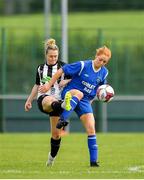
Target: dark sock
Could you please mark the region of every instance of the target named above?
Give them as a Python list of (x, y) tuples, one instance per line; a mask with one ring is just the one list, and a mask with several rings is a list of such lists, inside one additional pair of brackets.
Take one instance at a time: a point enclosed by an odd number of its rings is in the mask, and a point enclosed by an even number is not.
[(60, 147), (61, 138), (57, 140), (56, 140), (52, 138), (51, 139), (51, 156), (54, 157), (56, 156)]
[(52, 102), (51, 106), (53, 110), (55, 110), (60, 113), (63, 111), (63, 108), (61, 107), (62, 101), (56, 101)]

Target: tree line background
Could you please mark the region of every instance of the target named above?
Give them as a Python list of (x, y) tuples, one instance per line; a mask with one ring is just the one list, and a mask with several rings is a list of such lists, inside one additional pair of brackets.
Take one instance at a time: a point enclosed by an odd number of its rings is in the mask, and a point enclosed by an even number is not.
[[(143, 10), (144, 8), (144, 1), (142, 0), (99, 0), (68, 0), (68, 2), (69, 12), (80, 11), (95, 11), (122, 10)], [(43, 11), (44, 5), (44, 1), (40, 0), (0, 0), (0, 14), (9, 14), (28, 13), (37, 13)], [(54, 10), (60, 6), (61, 0), (51, 0), (51, 6), (52, 10)]]

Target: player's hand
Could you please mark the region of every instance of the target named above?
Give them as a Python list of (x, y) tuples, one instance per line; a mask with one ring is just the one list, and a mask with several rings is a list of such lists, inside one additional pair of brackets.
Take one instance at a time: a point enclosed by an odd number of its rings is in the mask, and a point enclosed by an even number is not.
[(64, 87), (66, 84), (65, 80), (61, 80), (63, 81), (61, 81), (60, 80), (59, 87)]
[(65, 87), (71, 80), (72, 79), (68, 79), (66, 80), (61, 80), (59, 84), (60, 89), (61, 87)]
[(26, 102), (25, 105), (25, 111), (29, 111), (32, 107), (32, 106), (31, 102)]
[(49, 90), (48, 83), (47, 84), (41, 85), (39, 86), (38, 91), (41, 93), (45, 93)]

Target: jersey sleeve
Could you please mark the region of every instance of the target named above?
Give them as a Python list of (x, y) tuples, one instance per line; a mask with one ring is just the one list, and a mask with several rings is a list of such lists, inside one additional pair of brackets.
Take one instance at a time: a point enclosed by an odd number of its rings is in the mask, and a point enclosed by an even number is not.
[(101, 83), (100, 84), (100, 85), (107, 84), (107, 81), (108, 71), (109, 70), (105, 69), (103, 79)]
[(36, 77), (35, 84), (40, 85), (40, 80), (39, 71), (38, 73), (39, 65), (37, 68)]
[(71, 77), (79, 73), (81, 69), (81, 62), (75, 62), (77, 63), (67, 64), (62, 67), (62, 68), (64, 72), (65, 76), (71, 76)]
[[(60, 67), (62, 67), (68, 63), (62, 62), (64, 61), (59, 61)], [(71, 76), (69, 75), (64, 74), (64, 79), (71, 79)]]

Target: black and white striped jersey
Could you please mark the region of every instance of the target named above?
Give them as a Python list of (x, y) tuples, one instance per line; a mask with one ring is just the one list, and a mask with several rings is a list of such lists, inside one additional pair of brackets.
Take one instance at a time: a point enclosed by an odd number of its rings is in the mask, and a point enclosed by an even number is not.
[[(47, 63), (41, 64), (38, 66), (37, 70), (36, 79), (36, 83), (37, 85), (41, 85), (47, 83), (51, 78), (57, 71), (58, 69), (62, 67), (65, 63), (61, 61), (58, 61), (56, 64), (52, 65), (48, 65)], [(48, 92), (44, 93), (45, 94), (54, 96), (58, 99), (61, 99), (61, 94), (62, 88), (59, 87), (59, 82), (64, 79), (68, 79), (66, 76), (65, 78), (63, 74), (55, 83)], [(43, 94), (43, 93), (38, 92), (38, 94), (37, 98)]]

